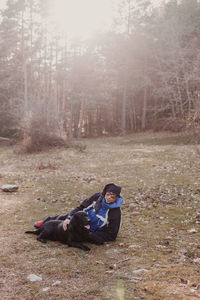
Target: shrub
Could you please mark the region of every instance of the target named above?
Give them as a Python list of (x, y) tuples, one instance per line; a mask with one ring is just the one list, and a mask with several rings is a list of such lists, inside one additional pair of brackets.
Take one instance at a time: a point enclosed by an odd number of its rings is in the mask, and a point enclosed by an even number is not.
[(179, 132), (180, 132), (186, 129), (186, 121), (184, 119), (174, 118), (160, 118), (158, 119), (152, 123), (152, 128), (155, 132), (162, 131)]
[(71, 145), (71, 143), (58, 136), (55, 132), (52, 132), (52, 129), (48, 125), (46, 121), (42, 116), (37, 116), (39, 117), (32, 118), (30, 122), (26, 123), (26, 125), (24, 129), (24, 137), (21, 151), (25, 153), (33, 153), (42, 151), (54, 147), (64, 147), (69, 148)]
[(81, 143), (77, 143), (72, 146), (79, 152), (83, 152), (81, 153), (85, 152), (87, 146)]

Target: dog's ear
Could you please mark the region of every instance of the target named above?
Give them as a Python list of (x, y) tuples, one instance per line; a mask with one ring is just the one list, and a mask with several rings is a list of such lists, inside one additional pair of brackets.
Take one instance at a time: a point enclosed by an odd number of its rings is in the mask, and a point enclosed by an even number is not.
[(71, 221), (69, 222), (73, 224), (77, 222), (79, 218), (79, 215), (78, 214), (74, 214), (72, 217)]
[(72, 216), (76, 218), (74, 219), (79, 219), (83, 217), (83, 213), (84, 212), (80, 211), (76, 213)]
[(72, 219), (77, 219), (79, 216), (77, 213), (73, 215)]

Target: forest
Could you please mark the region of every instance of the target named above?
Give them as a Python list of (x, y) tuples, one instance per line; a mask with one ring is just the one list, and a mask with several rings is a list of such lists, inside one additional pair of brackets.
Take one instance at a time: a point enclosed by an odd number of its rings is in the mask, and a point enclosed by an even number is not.
[(31, 134), (32, 130), (37, 135), (55, 135), (64, 138), (96, 137), (104, 135), (117, 136), (151, 129), (179, 131), (186, 127), (190, 119), (198, 121), (200, 108), (200, 2), (196, 0), (179, 0), (164, 1), (159, 5), (153, 6), (150, 0), (117, 0), (116, 10), (111, 29), (95, 33), (87, 39), (72, 38), (60, 30), (51, 21), (49, 8), (53, 0), (8, 0), (6, 5), (0, 13), (0, 137), (23, 137)]

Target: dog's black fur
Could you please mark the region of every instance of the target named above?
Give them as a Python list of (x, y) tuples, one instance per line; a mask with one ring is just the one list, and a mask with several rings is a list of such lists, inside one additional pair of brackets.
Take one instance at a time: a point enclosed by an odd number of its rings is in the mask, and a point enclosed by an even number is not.
[(27, 231), (24, 233), (30, 233), (38, 235), (37, 240), (43, 243), (46, 243), (46, 239), (47, 240), (59, 241), (66, 244), (71, 247), (81, 248), (81, 249), (89, 252), (90, 248), (82, 244), (83, 241), (88, 241), (89, 237), (89, 226), (90, 222), (88, 218), (86, 213), (82, 211), (78, 211), (80, 212), (75, 213), (70, 222), (68, 226), (66, 231), (64, 231), (63, 226), (63, 220), (51, 220), (44, 223), (39, 229), (31, 231)]

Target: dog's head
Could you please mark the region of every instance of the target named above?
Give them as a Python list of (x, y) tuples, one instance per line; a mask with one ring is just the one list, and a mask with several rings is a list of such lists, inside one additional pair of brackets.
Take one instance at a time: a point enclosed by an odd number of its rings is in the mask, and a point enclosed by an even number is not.
[(82, 228), (89, 230), (90, 228), (90, 219), (89, 221), (87, 213), (83, 212), (84, 211), (80, 211), (76, 213), (75, 213), (73, 217), (71, 222), (73, 221), (77, 225)]

